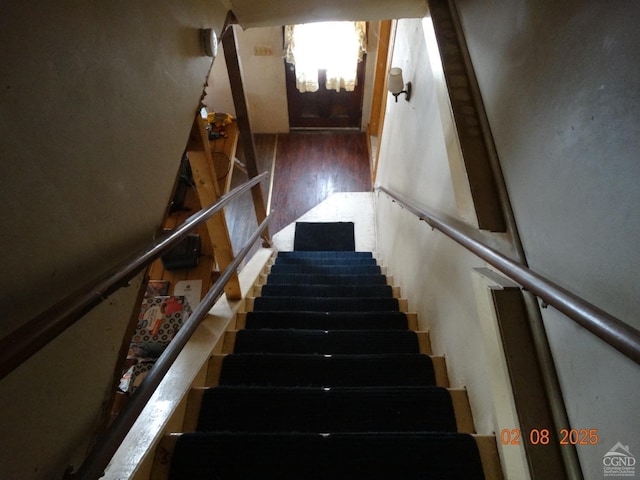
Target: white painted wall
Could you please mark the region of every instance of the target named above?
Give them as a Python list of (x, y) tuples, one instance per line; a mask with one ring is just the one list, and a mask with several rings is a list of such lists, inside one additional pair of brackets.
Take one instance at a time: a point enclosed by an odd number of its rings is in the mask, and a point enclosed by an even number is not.
[[(486, 368), (487, 364), (475, 300), (471, 273), (473, 268), (486, 266), (481, 261), (389, 200), (383, 193), (377, 197), (376, 215), (379, 252), (405, 297), (409, 299), (410, 310), (418, 313), (421, 328), (430, 331), (435, 354), (446, 355), (451, 385), (468, 389), (478, 433), (493, 433), (496, 429)], [(387, 108), (381, 142), (377, 183), (411, 199), (415, 203), (440, 215), (464, 221), (466, 214), (458, 209), (450, 167), (438, 96), (440, 89), (430, 66), (422, 20), (399, 20), (392, 65), (402, 68), (405, 82), (411, 81), (413, 86), (411, 101), (407, 103), (402, 96), (396, 104), (391, 94), (387, 99)]]
[[(458, 4), (529, 266), (635, 326), (640, 328), (640, 297), (636, 275), (640, 262), (636, 244), (640, 234), (640, 165), (636, 154), (640, 146), (640, 97), (636, 86), (640, 71), (636, 48), (640, 34), (634, 23), (640, 13), (640, 5), (630, 1), (608, 5), (595, 2), (515, 2), (501, 1), (486, 3), (458, 0)], [(491, 431), (493, 419), (486, 412), (491, 400), (483, 379), (483, 352), (479, 344), (475, 306), (469, 302), (469, 269), (482, 263), (471, 258), (380, 195), (377, 216), (380, 252), (426, 327), (432, 329), (436, 351), (446, 354), (453, 385), (468, 387), (478, 430)], [(637, 457), (640, 452), (640, 421), (636, 413), (640, 389), (639, 367), (550, 308), (542, 311), (573, 428), (599, 429), (600, 444), (577, 447), (586, 479), (603, 478), (602, 456), (620, 440)], [(442, 132), (434, 117), (438, 112), (417, 21), (400, 21), (393, 64), (404, 68), (416, 94), (410, 103), (389, 103), (382, 142), (378, 182), (397, 190), (434, 212), (458, 219)]]
[[(0, 278), (1, 337), (152, 239), (162, 220), (212, 59), (202, 55), (199, 28), (214, 27), (219, 32), (227, 12), (219, 3), (201, 0), (120, 2), (98, 0), (49, 4), (28, 0), (3, 4), (0, 19), (0, 42), (3, 60), (0, 64), (0, 136), (3, 220), (0, 229), (0, 264), (4, 270)], [(114, 377), (116, 359), (141, 281), (137, 279), (0, 382), (0, 479), (60, 479), (67, 465), (79, 463), (95, 430)]]
[[(595, 1), (539, 2), (498, 0), (481, 6), (476, 1), (457, 1), (527, 258), (531, 267), (639, 329), (640, 293), (637, 278), (640, 261), (637, 245), (640, 234), (640, 166), (637, 153), (640, 149), (640, 63), (638, 55), (640, 3), (628, 0), (609, 4)], [(598, 479), (603, 477), (602, 456), (619, 441), (640, 457), (640, 417), (636, 414), (640, 393), (640, 368), (550, 308), (543, 313), (573, 428), (598, 428), (601, 442), (596, 446), (579, 446), (578, 451), (587, 479)]]
[[(283, 39), (282, 27), (272, 27), (243, 30), (239, 27), (234, 27), (237, 37), (237, 45), (243, 77), (244, 87), (252, 130), (255, 133), (283, 133), (289, 131), (289, 124), (282, 43)], [(205, 102), (210, 109), (235, 115), (235, 110), (222, 47), (214, 64), (209, 79), (209, 85)], [(255, 47), (265, 47), (271, 50), (271, 55), (255, 55)]]

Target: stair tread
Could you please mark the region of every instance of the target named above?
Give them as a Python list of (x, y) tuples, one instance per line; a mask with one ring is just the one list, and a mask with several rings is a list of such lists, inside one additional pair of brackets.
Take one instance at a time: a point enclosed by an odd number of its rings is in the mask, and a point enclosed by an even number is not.
[(408, 310), (406, 299), (393, 298), (393, 290), (371, 252), (295, 252), (279, 252), (257, 297), (246, 299), (247, 312), (237, 320), (245, 329), (226, 333), (224, 351), (234, 353), (213, 356), (206, 384), (216, 386), (191, 392), (196, 406), (188, 428), (199, 430), (195, 433), (177, 435), (170, 468), (172, 479), (235, 479), (259, 478), (300, 479), (340, 479), (439, 478), (474, 480), (484, 478), (478, 445), (472, 436), (461, 432), (474, 432), (465, 391), (445, 389), (448, 383), (443, 357), (431, 357), (421, 352), (429, 351), (428, 336), (408, 329), (417, 327), (416, 315), (402, 313)]
[(354, 251), (280, 251), (275, 258), (353, 258), (372, 258), (373, 256), (372, 252)]
[(335, 258), (325, 257), (277, 257), (275, 261), (275, 265), (377, 265), (377, 261), (373, 258), (367, 257), (339, 257)]
[(257, 431), (336, 432), (365, 432), (432, 431), (457, 432), (457, 427), (452, 401), (447, 389), (439, 387), (316, 388), (302, 387), (231, 387), (223, 386), (208, 389), (204, 391), (197, 431)]
[(267, 278), (267, 285), (289, 284), (300, 285), (387, 285), (387, 277), (381, 274), (341, 274), (337, 275), (319, 274), (312, 274), (296, 273), (284, 274), (272, 273)]
[(223, 359), (219, 385), (260, 385), (283, 386), (365, 386), (436, 385), (436, 378), (432, 359), (428, 355), (415, 354), (347, 355), (289, 354), (230, 354)]
[(278, 311), (274, 310), (269, 312), (259, 311), (246, 312), (246, 329), (263, 328), (287, 328), (332, 330), (341, 329), (372, 329), (405, 330), (409, 327), (406, 314), (402, 312), (304, 312)]
[(366, 297), (389, 298), (393, 298), (393, 290), (391, 286), (385, 285), (316, 285), (290, 284), (278, 285), (268, 284), (261, 287), (261, 296), (266, 297), (276, 296), (281, 297), (318, 297), (325, 298)]
[(399, 304), (398, 299), (394, 298), (366, 297), (283, 297), (255, 297), (253, 311), (277, 311), (281, 310), (296, 311), (309, 311), (326, 312), (330, 311), (351, 312), (392, 311), (399, 311)]
[(380, 267), (376, 265), (356, 265), (352, 266), (344, 265), (296, 265), (276, 264), (271, 267), (271, 273), (284, 274), (328, 274), (332, 275), (337, 274), (381, 274), (382, 271)]
[(398, 353), (420, 353), (420, 347), (418, 337), (415, 332), (406, 330), (304, 330), (282, 329), (239, 330), (236, 335), (234, 353), (260, 352), (281, 353), (314, 353), (329, 354), (352, 353), (365, 354)]
[(360, 433), (342, 433), (326, 435), (298, 433), (292, 434), (255, 433), (243, 434), (200, 432), (180, 435), (173, 452), (170, 478), (195, 480), (212, 478), (229, 479), (267, 478), (292, 479), (348, 479), (359, 478), (376, 479), (403, 478), (407, 479), (438, 478), (473, 480), (484, 478), (479, 452), (475, 440), (471, 435), (455, 433), (394, 433), (382, 434)]

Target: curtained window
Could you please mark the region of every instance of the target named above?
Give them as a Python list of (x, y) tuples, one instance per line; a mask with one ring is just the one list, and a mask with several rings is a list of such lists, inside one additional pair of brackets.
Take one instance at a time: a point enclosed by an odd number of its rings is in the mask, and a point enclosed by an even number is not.
[(366, 49), (366, 22), (325, 22), (317, 23), (285, 26), (285, 48), (286, 62), (295, 65), (296, 77), (296, 86), (300, 92), (315, 92), (319, 89), (318, 76), (318, 70), (326, 69), (326, 90), (339, 90), (353, 91), (357, 83), (356, 79), (358, 62), (363, 60)]

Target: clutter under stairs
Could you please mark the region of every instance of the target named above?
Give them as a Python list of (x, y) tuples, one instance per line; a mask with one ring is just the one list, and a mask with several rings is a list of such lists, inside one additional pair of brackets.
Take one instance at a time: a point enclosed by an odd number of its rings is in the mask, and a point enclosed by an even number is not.
[(407, 313), (407, 305), (370, 252), (346, 251), (294, 251), (277, 253), (254, 289), (254, 297), (246, 299), (245, 313), (238, 313), (234, 330), (226, 333), (222, 354), (212, 356), (208, 369), (206, 387), (190, 391), (183, 431), (165, 436), (156, 451), (151, 479), (355, 479), (503, 479), (494, 436), (475, 435), (466, 390), (449, 388), (444, 357), (432, 356), (427, 332), (418, 332), (416, 314)]

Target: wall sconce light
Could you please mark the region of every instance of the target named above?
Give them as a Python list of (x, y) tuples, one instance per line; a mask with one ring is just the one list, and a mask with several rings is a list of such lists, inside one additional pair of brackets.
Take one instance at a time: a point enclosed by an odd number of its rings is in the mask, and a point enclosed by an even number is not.
[(206, 56), (215, 58), (217, 55), (217, 37), (215, 31), (212, 29), (201, 29), (200, 32), (201, 45)]
[(403, 78), (402, 72), (401, 68), (394, 67), (389, 70), (388, 83), (388, 89), (394, 96), (397, 104), (399, 94), (405, 93), (405, 100), (408, 101), (410, 100), (412, 86), (410, 81), (405, 85)]

